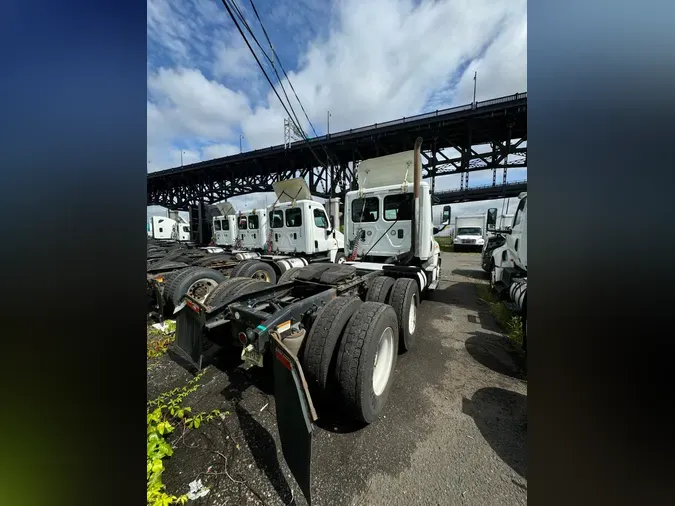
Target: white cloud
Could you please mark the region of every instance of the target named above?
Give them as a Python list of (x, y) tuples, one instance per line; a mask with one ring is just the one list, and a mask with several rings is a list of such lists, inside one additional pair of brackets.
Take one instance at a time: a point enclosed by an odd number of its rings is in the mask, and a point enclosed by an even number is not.
[[(289, 75), (315, 126), (325, 129), (326, 111), (331, 110), (331, 130), (336, 131), (384, 121), (421, 112), (427, 101), (437, 90), (446, 88), (456, 70), (462, 63), (479, 57), (487, 45), (483, 61), (484, 66), (498, 65), (500, 71), (506, 66), (497, 59), (501, 51), (495, 45), (505, 43), (505, 37), (520, 36), (520, 32), (509, 27), (513, 24), (522, 25), (525, 17), (525, 1), (497, 2), (491, 0), (450, 2), (423, 2), (414, 8), (410, 0), (373, 0), (366, 2), (347, 0), (336, 6), (334, 28), (327, 40), (313, 42), (302, 59), (300, 69)], [(269, 124), (278, 124), (278, 118), (286, 115), (271, 91), (267, 98), (268, 106), (256, 109), (244, 126), (244, 132), (254, 148), (283, 143), (283, 128), (270, 129)], [(525, 51), (508, 57), (509, 72), (524, 75), (519, 84), (524, 89)], [(493, 74), (494, 80), (493, 91), (496, 95), (510, 93), (515, 81), (509, 78), (507, 87), (500, 90), (501, 79)], [(454, 90), (447, 90), (445, 100), (449, 102)], [(442, 102), (442, 97), (436, 96), (434, 100)]]
[(239, 153), (239, 147), (229, 144), (213, 144), (206, 147), (202, 149), (202, 156), (204, 160), (224, 157)]
[(175, 69), (161, 68), (148, 77), (148, 89), (153, 100), (148, 106), (148, 132), (151, 139), (155, 129), (176, 136), (180, 135), (217, 140), (229, 138), (238, 123), (250, 113), (248, 98), (243, 93), (234, 91), (217, 82), (206, 79), (199, 70), (179, 68)]
[[(302, 5), (284, 0), (257, 7), (293, 84), (320, 136), (325, 132), (327, 110), (331, 111), (331, 132), (372, 124), (431, 110), (471, 102), (473, 92), (473, 71), (478, 70), (477, 99), (482, 100), (526, 90), (526, 1), (466, 0), (343, 0), (330, 3), (302, 0)], [(244, 133), (245, 147), (254, 149), (283, 143), (283, 120), (286, 115), (220, 3), (214, 0), (148, 0), (149, 75), (148, 80), (148, 171), (180, 165), (181, 147), (184, 164), (239, 152), (239, 132)], [(459, 176), (437, 177), (437, 188), (459, 188)], [(471, 173), (470, 185), (492, 181), (492, 171)], [(292, 102), (308, 134), (313, 134), (294, 98)], [(244, 13), (252, 28), (258, 23), (248, 10)], [(518, 169), (509, 169), (509, 180), (517, 179)]]

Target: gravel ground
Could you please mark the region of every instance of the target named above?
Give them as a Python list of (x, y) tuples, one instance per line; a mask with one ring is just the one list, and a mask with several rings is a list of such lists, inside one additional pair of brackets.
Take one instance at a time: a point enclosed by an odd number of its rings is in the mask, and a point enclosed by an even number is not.
[[(481, 270), (479, 254), (443, 253), (444, 274), (441, 283), (429, 300), (424, 301), (418, 314), (418, 339), (415, 350), (398, 358), (393, 388), (382, 418), (370, 426), (335, 426), (329, 418), (319, 421), (313, 444), (312, 504), (318, 505), (484, 505), (525, 504), (527, 500), (526, 425), (527, 385), (522, 354), (500, 333), (486, 306), (478, 301), (475, 284), (487, 282), (485, 273)], [(241, 370), (237, 353), (227, 349), (220, 351), (202, 379), (203, 387), (186, 400), (194, 411), (219, 409), (230, 414), (180, 438), (173, 457), (166, 462), (165, 482), (171, 493), (187, 492), (188, 484), (198, 477), (212, 490), (207, 496), (192, 503), (202, 505), (307, 504), (281, 457), (270, 377), (262, 369)], [(148, 373), (148, 399), (186, 382), (192, 375), (167, 355), (155, 360)]]

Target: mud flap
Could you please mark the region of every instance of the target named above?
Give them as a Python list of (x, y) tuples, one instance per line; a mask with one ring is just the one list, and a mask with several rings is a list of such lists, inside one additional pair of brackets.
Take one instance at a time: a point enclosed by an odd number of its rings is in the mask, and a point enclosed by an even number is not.
[(298, 361), (281, 342), (275, 334), (271, 334), (272, 350), (277, 422), (284, 458), (291, 472), (295, 478), (309, 505), (311, 506), (311, 497), (310, 482), (313, 423), (317, 418), (302, 370)]
[(175, 310), (176, 320), (176, 339), (170, 348), (199, 371), (202, 367), (203, 330), (204, 320), (202, 313), (197, 311), (200, 307), (193, 303), (192, 306), (188, 306), (187, 301), (183, 301)]

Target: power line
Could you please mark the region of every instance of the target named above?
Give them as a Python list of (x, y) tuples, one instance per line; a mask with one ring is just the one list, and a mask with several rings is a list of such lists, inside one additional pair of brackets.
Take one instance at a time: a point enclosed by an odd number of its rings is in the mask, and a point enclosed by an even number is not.
[[(244, 17), (234, 0), (221, 0), (232, 20), (247, 46), (274, 92), (285, 111), (288, 115), (291, 122), (297, 129), (307, 144), (307, 146), (319, 164), (327, 167), (327, 163), (322, 162), (311, 146), (309, 138), (302, 127), (284, 87), (280, 77), (272, 60), (262, 47)], [(293, 113), (291, 114), (276, 89), (270, 78), (248, 40), (242, 29), (237, 21), (236, 17), (239, 17), (242, 23), (250, 34), (257, 46), (271, 65), (290, 108)], [(303, 107), (280, 61), (279, 64), (294, 93), (296, 98), (302, 109), (315, 134), (317, 134)], [(272, 45), (268, 35), (258, 15), (254, 5), (253, 6), (254, 10), (272, 50), (278, 61), (278, 56)], [(333, 163), (324, 145), (322, 146), (327, 158), (327, 162)], [(237, 16), (232, 12), (236, 11)]]
[[(273, 61), (262, 47), (250, 26), (249, 26), (235, 0), (227, 0), (243, 24), (262, 53), (270, 64), (285, 97), (289, 107), (293, 114), (291, 115), (285, 107), (285, 109), (291, 120), (300, 131), (304, 139), (307, 139), (308, 137), (302, 128), (300, 122), (296, 113), (287, 94), (280, 77), (277, 72)], [(262, 72), (267, 76), (267, 74), (260, 64)], [(241, 36), (246, 40), (244, 35), (240, 29)], [(253, 54), (253, 51), (249, 44), (249, 48)], [(277, 93), (277, 96), (282, 103), (281, 99)], [(233, 17), (235, 24), (237, 23)], [(268, 83), (270, 80), (268, 77)]]
[[(253, 0), (249, 0), (250, 3), (256, 17), (262, 29), (264, 35), (269, 45), (273, 55), (290, 87), (315, 136), (315, 138), (319, 136), (294, 88), (290, 79), (287, 74), (279, 57), (275, 50), (271, 40), (258, 13), (258, 12)], [(326, 182), (328, 179), (328, 167), (334, 165), (332, 160), (325, 146), (322, 144), (322, 148), (326, 157), (326, 162), (325, 166), (326, 170)], [(277, 77), (283, 90), (283, 84), (274, 64), (271, 65)], [(289, 105), (292, 110), (292, 106), (284, 89), (284, 93), (289, 103)], [(309, 141), (305, 134), (305, 139), (308, 143)]]
[(275, 51), (271, 41), (266, 30), (262, 21), (259, 16), (253, 0), (249, 0), (252, 7), (255, 15), (258, 21), (269, 44), (275, 58), (279, 65), (295, 96), (295, 97), (303, 112), (314, 133), (315, 137), (319, 137), (301, 102), (282, 64), (280, 59)]

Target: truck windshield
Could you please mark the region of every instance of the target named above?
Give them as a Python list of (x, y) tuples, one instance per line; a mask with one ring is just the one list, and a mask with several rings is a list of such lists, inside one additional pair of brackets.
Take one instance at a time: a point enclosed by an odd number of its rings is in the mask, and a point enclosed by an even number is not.
[(481, 228), (477, 227), (464, 227), (458, 229), (457, 235), (462, 235), (481, 236), (482, 232)]

